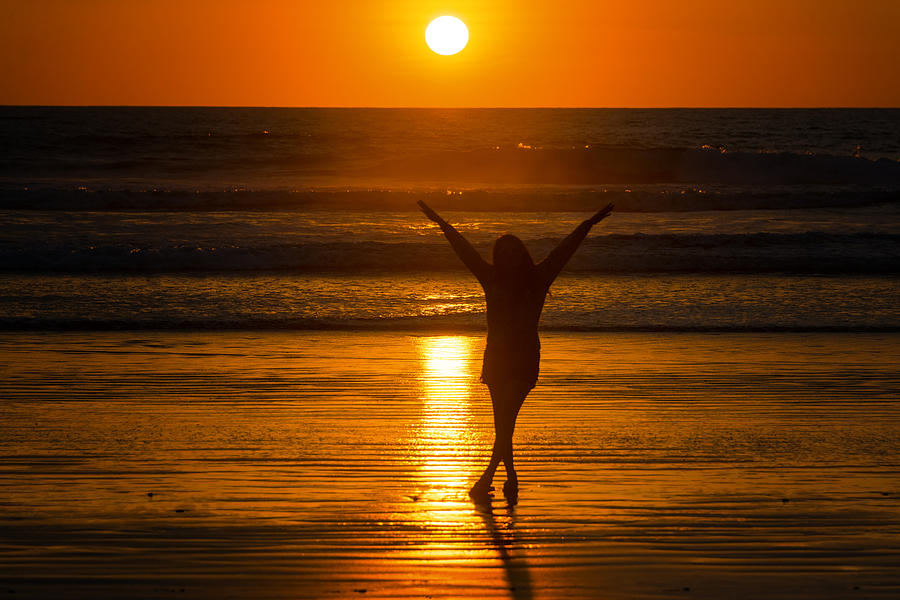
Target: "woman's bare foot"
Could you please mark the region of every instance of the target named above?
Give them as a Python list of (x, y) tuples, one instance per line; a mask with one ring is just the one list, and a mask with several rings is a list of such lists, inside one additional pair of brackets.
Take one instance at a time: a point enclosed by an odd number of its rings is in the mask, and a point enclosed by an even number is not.
[(474, 500), (485, 500), (490, 498), (490, 494), (494, 489), (490, 482), (484, 480), (480, 480), (472, 486), (469, 492), (469, 496)]
[(508, 479), (505, 483), (503, 487), (503, 493), (509, 502), (514, 504), (517, 499), (518, 495), (519, 488), (517, 479)]

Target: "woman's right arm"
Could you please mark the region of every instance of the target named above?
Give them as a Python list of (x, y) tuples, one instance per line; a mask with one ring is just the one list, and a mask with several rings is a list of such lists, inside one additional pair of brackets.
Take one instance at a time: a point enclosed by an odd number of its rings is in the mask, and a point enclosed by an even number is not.
[(613, 211), (613, 205), (609, 204), (594, 215), (583, 222), (568, 236), (540, 263), (536, 266), (539, 276), (545, 285), (549, 287), (581, 244), (594, 225), (608, 216)]
[(439, 225), (451, 246), (461, 260), (478, 279), (483, 282), (489, 273), (491, 268), (489, 264), (483, 259), (475, 248), (453, 227), (422, 201), (417, 201), (418, 206), (427, 217)]

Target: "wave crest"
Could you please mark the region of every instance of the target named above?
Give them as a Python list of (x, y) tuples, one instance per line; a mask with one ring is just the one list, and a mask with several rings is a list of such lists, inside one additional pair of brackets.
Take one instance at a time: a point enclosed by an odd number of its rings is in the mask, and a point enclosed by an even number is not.
[(883, 158), (874, 161), (859, 157), (785, 153), (731, 153), (712, 148), (688, 149), (670, 148), (589, 147), (565, 149), (544, 149), (524, 147), (445, 152), (387, 162), (369, 172), (405, 179), (421, 180), (532, 184), (708, 183), (770, 185), (825, 184), (900, 184), (900, 162)]

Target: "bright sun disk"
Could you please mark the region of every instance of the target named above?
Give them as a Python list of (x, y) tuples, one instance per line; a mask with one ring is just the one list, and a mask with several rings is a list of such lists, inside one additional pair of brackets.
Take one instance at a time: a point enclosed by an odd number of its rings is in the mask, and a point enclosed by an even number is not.
[(465, 24), (458, 18), (451, 16), (442, 16), (435, 19), (427, 26), (425, 34), (426, 43), (435, 53), (443, 55), (452, 55), (461, 51), (466, 45), (468, 41), (468, 30)]

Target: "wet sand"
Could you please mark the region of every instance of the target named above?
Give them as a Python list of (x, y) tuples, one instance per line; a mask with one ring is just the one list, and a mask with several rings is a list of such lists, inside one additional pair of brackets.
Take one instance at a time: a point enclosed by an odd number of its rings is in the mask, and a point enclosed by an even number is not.
[(900, 334), (544, 334), (542, 378), (523, 408), (515, 436), (522, 489), (518, 505), (509, 507), (498, 491), (490, 506), (474, 506), (465, 493), (487, 458), (491, 439), (490, 399), (478, 380), (482, 339), (468, 336), (420, 336), (401, 333), (0, 333), (0, 592), (16, 598), (449, 598), (897, 598), (900, 585)]

